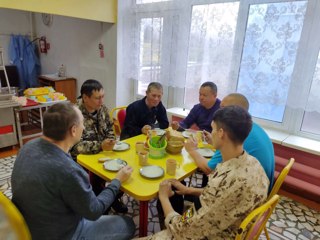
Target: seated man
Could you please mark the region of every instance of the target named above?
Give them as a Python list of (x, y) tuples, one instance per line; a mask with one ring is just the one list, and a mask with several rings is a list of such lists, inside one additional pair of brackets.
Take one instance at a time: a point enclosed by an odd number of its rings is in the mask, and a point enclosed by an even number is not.
[(14, 164), (12, 175), (12, 200), (24, 217), (34, 240), (41, 239), (131, 239), (135, 231), (133, 220), (125, 216), (101, 216), (114, 200), (122, 183), (130, 177), (133, 169), (129, 166), (122, 168), (108, 186), (97, 196), (92, 190), (87, 173), (68, 154), (70, 148), (81, 139), (83, 128), (83, 116), (77, 107), (70, 103), (63, 102), (53, 105), (45, 112), (43, 120), (43, 137), (30, 141), (22, 147)]
[(201, 85), (199, 92), (199, 104), (194, 105), (187, 117), (179, 123), (175, 121), (172, 122), (172, 129), (181, 131), (189, 128), (195, 123), (200, 130), (205, 130), (211, 133), (211, 121), (215, 111), (219, 109), (220, 105), (220, 101), (217, 97), (217, 87), (215, 83), (211, 82), (206, 82)]
[[(103, 101), (104, 97), (104, 90), (102, 84), (96, 80), (89, 79), (82, 84), (80, 92), (81, 94), (81, 98), (77, 104), (84, 117), (84, 124), (85, 128), (80, 141), (75, 145), (73, 147), (70, 152), (75, 161), (78, 154), (96, 154), (103, 150), (112, 150), (115, 143), (115, 136), (113, 130), (113, 123), (109, 116), (109, 112)], [(94, 192), (98, 195), (104, 187), (105, 181), (93, 174), (90, 177)], [(128, 211), (128, 209), (120, 200), (121, 192), (119, 196), (115, 201), (111, 207), (117, 212), (124, 213)]]
[[(222, 155), (222, 163), (218, 164), (214, 173), (209, 175), (209, 181), (207, 186), (203, 189), (187, 187), (176, 180), (166, 180), (161, 183), (159, 189), (159, 198), (166, 218), (165, 223), (168, 228), (144, 239), (222, 239), (234, 239), (239, 226), (242, 220), (254, 209), (264, 203), (267, 197), (269, 181), (261, 165), (257, 159), (249, 155), (243, 148), (243, 142), (250, 132), (252, 125), (251, 117), (247, 111), (240, 107), (236, 106), (229, 106), (217, 111), (213, 117), (212, 128), (212, 132), (213, 144), (215, 148), (220, 150)], [(170, 203), (169, 198), (174, 194), (172, 187), (176, 189), (176, 194), (192, 194), (200, 197), (201, 206), (198, 210), (193, 206), (181, 215), (174, 211)]]
[[(248, 136), (245, 140), (243, 145), (245, 150), (251, 155), (258, 159), (258, 160), (264, 169), (269, 179), (270, 183), (269, 192), (273, 186), (274, 176), (274, 170), (275, 166), (274, 151), (272, 143), (270, 139), (264, 130), (257, 124), (253, 122), (253, 126)], [(197, 143), (192, 141), (188, 141), (185, 147), (188, 152), (192, 157), (197, 165), (204, 173), (209, 174), (216, 168), (216, 165), (222, 161), (222, 157), (220, 151), (216, 151), (214, 155), (209, 162), (196, 151), (195, 152)], [(232, 93), (227, 96), (222, 100), (221, 104), (221, 108), (228, 106), (235, 105), (239, 106), (243, 108), (248, 111), (249, 107), (249, 103), (247, 99), (244, 95), (237, 93)], [(212, 144), (211, 134), (205, 132), (207, 142)]]
[(145, 97), (132, 103), (127, 107), (126, 112), (126, 117), (124, 122), (124, 126), (121, 132), (121, 139), (124, 139), (136, 136), (140, 134), (147, 134), (148, 130), (153, 128), (157, 128), (166, 129), (169, 125), (166, 110), (161, 101), (163, 93), (163, 88), (161, 84), (157, 82), (151, 82), (148, 86)]

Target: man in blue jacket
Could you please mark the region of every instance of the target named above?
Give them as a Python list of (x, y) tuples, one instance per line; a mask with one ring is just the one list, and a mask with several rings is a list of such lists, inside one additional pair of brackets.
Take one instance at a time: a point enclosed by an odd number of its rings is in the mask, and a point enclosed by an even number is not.
[(124, 123), (124, 127), (121, 132), (121, 139), (124, 139), (136, 136), (142, 134), (147, 134), (148, 130), (155, 128), (165, 129), (169, 126), (169, 122), (167, 116), (166, 110), (161, 101), (163, 93), (163, 88), (161, 84), (157, 82), (151, 82), (148, 86), (145, 97), (132, 103), (127, 107), (126, 112), (126, 117)]

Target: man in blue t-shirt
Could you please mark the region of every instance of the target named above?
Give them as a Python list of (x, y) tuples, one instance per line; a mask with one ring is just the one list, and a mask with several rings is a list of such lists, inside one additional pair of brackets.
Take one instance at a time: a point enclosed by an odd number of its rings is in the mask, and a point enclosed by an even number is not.
[[(253, 123), (252, 129), (249, 135), (244, 142), (244, 149), (251, 155), (257, 158), (264, 169), (270, 181), (270, 185), (269, 190), (270, 191), (273, 185), (274, 177), (275, 160), (274, 159), (274, 151), (272, 143), (270, 139), (264, 130), (257, 124)], [(204, 173), (209, 174), (214, 170), (218, 163), (222, 162), (222, 159), (220, 151), (216, 151), (213, 157), (208, 161), (198, 153), (195, 149), (196, 144), (191, 138), (186, 144), (185, 148), (189, 153), (192, 157), (197, 165)], [(232, 105), (236, 105), (242, 107), (247, 110), (249, 109), (249, 103), (247, 99), (244, 95), (237, 93), (232, 93), (225, 97), (221, 102), (220, 107), (224, 107)], [(208, 132), (204, 132), (206, 139), (208, 143), (212, 142), (211, 135), (212, 134)]]

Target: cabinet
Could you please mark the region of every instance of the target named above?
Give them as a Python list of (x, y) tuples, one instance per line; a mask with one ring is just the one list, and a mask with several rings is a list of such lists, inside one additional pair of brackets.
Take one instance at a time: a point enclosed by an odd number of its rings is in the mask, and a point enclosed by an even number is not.
[(0, 148), (11, 146), (17, 144), (17, 137), (15, 123), (13, 107), (9, 106), (11, 107), (0, 106), (0, 117), (1, 115), (0, 122)]
[(52, 86), (57, 92), (61, 92), (62, 93), (66, 96), (68, 100), (74, 103), (76, 103), (76, 79), (74, 78), (68, 77), (61, 79), (63, 78), (56, 78), (45, 76), (39, 76), (39, 80), (40, 86)]

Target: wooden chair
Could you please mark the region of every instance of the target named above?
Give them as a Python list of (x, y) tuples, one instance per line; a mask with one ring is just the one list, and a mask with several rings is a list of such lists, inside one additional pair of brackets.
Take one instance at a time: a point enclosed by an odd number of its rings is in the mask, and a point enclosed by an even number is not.
[(12, 200), (8, 199), (1, 191), (0, 196), (0, 233), (1, 239), (12, 239), (27, 240), (31, 239), (31, 235), (29, 231), (28, 227), (21, 213), (11, 201)]
[(127, 106), (120, 106), (122, 107), (117, 107), (112, 109), (110, 113), (110, 117), (113, 121), (114, 125), (113, 126), (114, 133), (117, 135), (118, 134), (120, 135), (122, 129), (124, 124), (124, 122), (126, 115), (126, 110)]
[(243, 240), (241, 239), (250, 240), (256, 240), (258, 239), (268, 220), (279, 200), (279, 195), (275, 195), (271, 198), (265, 203), (259, 207), (255, 209), (243, 220), (238, 229), (238, 232), (235, 239), (238, 240)]

